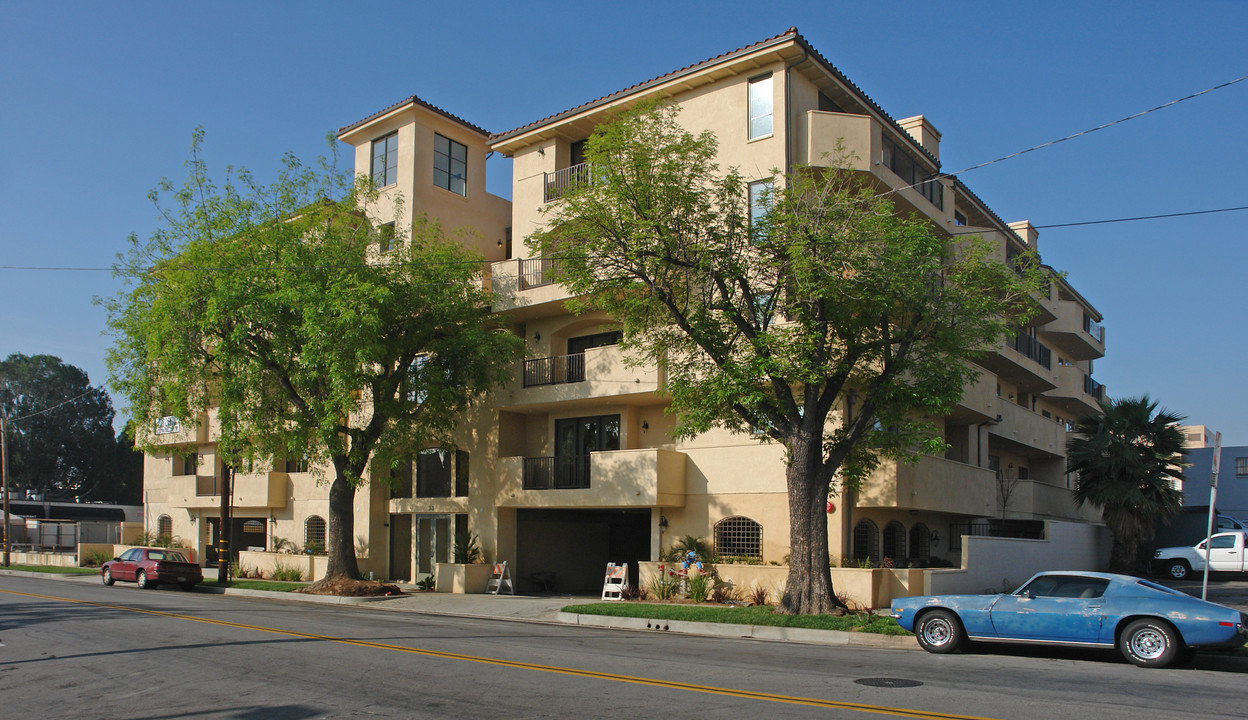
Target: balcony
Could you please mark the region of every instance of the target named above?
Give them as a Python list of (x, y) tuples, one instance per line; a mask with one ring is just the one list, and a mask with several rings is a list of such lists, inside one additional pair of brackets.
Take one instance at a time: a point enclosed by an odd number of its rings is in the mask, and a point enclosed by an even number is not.
[(1063, 410), (1071, 420), (1086, 414), (1100, 412), (1099, 401), (1106, 398), (1105, 386), (1093, 379), (1079, 367), (1066, 365), (1057, 368), (1058, 387), (1045, 394), (1051, 401)]
[(1040, 454), (1055, 458), (1064, 457), (1066, 435), (1065, 426), (1006, 399), (998, 398), (997, 409), (1001, 422), (987, 426), (994, 446), (1005, 446), (1017, 454), (1029, 457), (1035, 457)]
[(493, 308), (496, 312), (505, 312), (522, 321), (539, 317), (562, 309), (562, 303), (572, 297), (565, 288), (554, 281), (558, 266), (557, 260), (549, 258), (513, 258), (492, 263), (490, 267), (491, 286), (496, 296)]
[(557, 171), (543, 173), (544, 178), (543, 191), (543, 202), (548, 203), (558, 199), (575, 185), (589, 182), (590, 178), (589, 166), (585, 163), (580, 163)]
[[(895, 195), (914, 209), (942, 222), (946, 219), (944, 193), (944, 186), (941, 180), (931, 177), (921, 161), (915, 162), (918, 153), (885, 137), (879, 124), (866, 115), (817, 111), (809, 111), (798, 115), (794, 134), (795, 162), (816, 167), (826, 167), (838, 161), (851, 169), (871, 173), (882, 186), (897, 191)], [(918, 169), (920, 176), (916, 179), (901, 176), (883, 162), (891, 158), (909, 159), (909, 170)]]
[(499, 459), (500, 506), (529, 508), (542, 507), (661, 507), (683, 506), (685, 499), (686, 455), (677, 451), (650, 448), (646, 449), (594, 452), (586, 456), (538, 457), (505, 457)]
[[(284, 472), (235, 473), (231, 504), (235, 508), (286, 508), (289, 495), (289, 476)], [(167, 501), (172, 507), (206, 509), (220, 507), (223, 479), (213, 476), (173, 476), (168, 480)]]
[(1073, 301), (1059, 299), (1055, 303), (1057, 307), (1057, 320), (1041, 327), (1040, 331), (1048, 342), (1069, 358), (1076, 361), (1101, 358), (1105, 355), (1104, 340), (1104, 327), (1090, 318), (1082, 305)]
[(1047, 346), (1025, 333), (1020, 333), (1004, 343), (1001, 349), (994, 353), (984, 353), (977, 359), (976, 363), (1015, 384), (1021, 392), (1036, 393), (1046, 392), (1057, 386), (1053, 371), (1052, 352)]
[(869, 476), (858, 491), (855, 505), (865, 508), (883, 508), (912, 509), (975, 516), (994, 515), (997, 505), (997, 490), (995, 473), (988, 469), (924, 454), (915, 464), (886, 461)]
[(580, 401), (587, 402), (608, 398), (615, 402), (641, 403), (649, 401), (662, 386), (663, 376), (659, 368), (653, 365), (633, 367), (627, 364), (620, 346), (610, 345), (586, 349), (583, 353), (527, 359), (523, 362), (517, 377), (502, 391), (496, 395), (501, 409), (537, 409), (541, 406)]

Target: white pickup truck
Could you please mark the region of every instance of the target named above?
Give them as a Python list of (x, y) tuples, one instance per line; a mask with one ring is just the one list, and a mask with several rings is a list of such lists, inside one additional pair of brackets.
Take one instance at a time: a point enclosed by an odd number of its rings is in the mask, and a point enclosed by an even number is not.
[(1210, 543), (1208, 550), (1210, 570), (1214, 572), (1248, 572), (1248, 560), (1246, 560), (1246, 545), (1248, 545), (1248, 532), (1241, 530), (1214, 534), (1208, 541), (1203, 541), (1192, 547), (1170, 547), (1157, 549), (1154, 553), (1152, 564), (1157, 569), (1177, 580), (1186, 578), (1194, 572), (1203, 572), (1205, 565), (1206, 542)]

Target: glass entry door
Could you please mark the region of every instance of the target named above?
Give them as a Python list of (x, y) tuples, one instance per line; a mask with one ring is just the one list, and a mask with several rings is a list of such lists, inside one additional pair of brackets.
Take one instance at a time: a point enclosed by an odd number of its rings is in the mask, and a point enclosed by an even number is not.
[(588, 488), (590, 483), (589, 472), (589, 453), (597, 451), (620, 450), (620, 415), (613, 415), (560, 419), (555, 421), (555, 447), (554, 488)]
[(439, 515), (414, 515), (415, 532), (414, 555), (416, 574), (415, 581), (419, 582), (433, 575), (436, 562), (450, 563), (454, 529), (453, 516), (448, 514)]

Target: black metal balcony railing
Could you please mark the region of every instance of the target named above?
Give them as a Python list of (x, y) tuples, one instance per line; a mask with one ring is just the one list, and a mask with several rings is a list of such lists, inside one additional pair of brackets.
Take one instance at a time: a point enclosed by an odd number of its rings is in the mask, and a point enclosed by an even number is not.
[(196, 496), (217, 496), (221, 495), (223, 486), (223, 479), (213, 476), (196, 476)]
[(554, 283), (554, 276), (557, 265), (557, 260), (549, 258), (535, 258), (531, 259), (519, 259), (519, 289), (524, 290)]
[(580, 163), (551, 173), (544, 173), (544, 202), (551, 202), (561, 197), (568, 189), (577, 184), (588, 182), (590, 178), (589, 166), (585, 163)]
[(1084, 316), (1084, 331), (1098, 342), (1104, 343), (1104, 327), (1090, 318), (1086, 313)]
[(590, 487), (590, 455), (580, 456), (565, 456), (524, 458), (523, 471), (523, 488), (527, 490), (568, 489), (584, 489)]
[(523, 387), (582, 382), (585, 380), (585, 357), (583, 353), (576, 354), (530, 359), (524, 361), (523, 376)]
[(1097, 400), (1104, 400), (1104, 386), (1085, 374), (1083, 388), (1085, 393)]
[(1050, 348), (1026, 333), (1018, 333), (1009, 344), (1014, 349), (1048, 369), (1052, 369), (1052, 354)]

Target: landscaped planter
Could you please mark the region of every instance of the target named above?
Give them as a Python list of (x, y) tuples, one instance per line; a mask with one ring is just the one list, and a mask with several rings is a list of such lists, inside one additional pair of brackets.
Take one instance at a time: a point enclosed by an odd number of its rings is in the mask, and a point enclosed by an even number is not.
[[(924, 569), (830, 568), (834, 591), (853, 609), (869, 609), (887, 607), (892, 598), (924, 593)], [(731, 564), (721, 564), (711, 566), (722, 582), (729, 583), (746, 594), (754, 587), (766, 588), (770, 602), (775, 603), (783, 592), (788, 574), (788, 566)], [(647, 586), (657, 574), (660, 563), (670, 569), (681, 567), (679, 562), (671, 563), (643, 562), (640, 566), (642, 583)]]
[(447, 563), (435, 563), (435, 581), (436, 592), (464, 594), (476, 594), (485, 592), (491, 572), (491, 565), (483, 563), (469, 564)]

